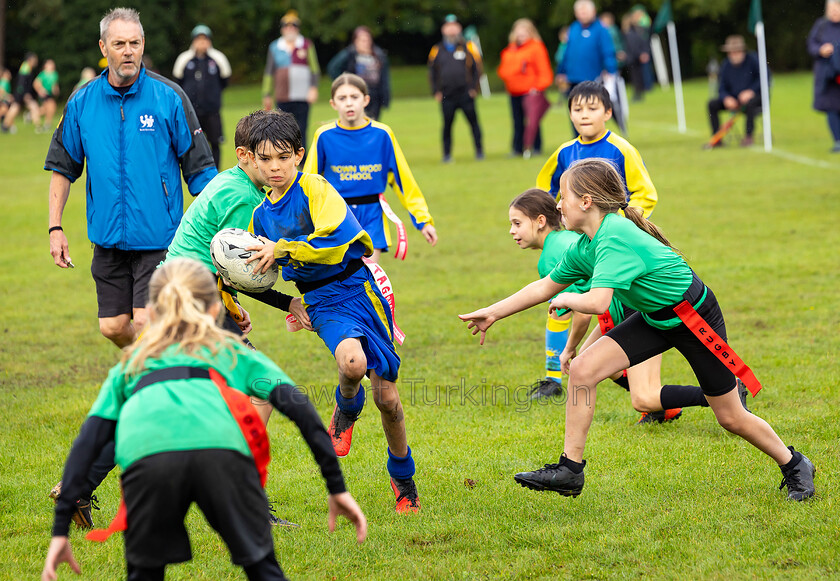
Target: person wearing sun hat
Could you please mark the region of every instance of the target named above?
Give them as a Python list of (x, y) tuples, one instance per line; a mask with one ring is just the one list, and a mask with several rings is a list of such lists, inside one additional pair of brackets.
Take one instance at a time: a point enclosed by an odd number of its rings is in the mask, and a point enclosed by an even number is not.
[(314, 43), (300, 34), (301, 21), (296, 11), (290, 10), (281, 18), (281, 36), (269, 45), (266, 65), (263, 80), (263, 105), (266, 110), (275, 107), (280, 110), (289, 112), (294, 116), (300, 128), (304, 144), (308, 143), (306, 137), (310, 105), (317, 101), (320, 69)]
[(191, 47), (177, 57), (173, 69), (173, 76), (188, 96), (194, 107), (204, 133), (210, 143), (216, 167), (220, 170), (220, 143), (224, 140), (220, 113), (222, 102), (222, 92), (227, 85), (232, 72), (228, 59), (212, 45), (212, 31), (207, 25), (199, 24), (191, 31)]
[(741, 146), (749, 146), (753, 144), (754, 119), (761, 109), (760, 63), (755, 52), (748, 52), (744, 37), (740, 35), (729, 35), (721, 49), (727, 55), (720, 69), (718, 96), (708, 101), (708, 111), (712, 134), (716, 134), (720, 127), (719, 112), (726, 110), (733, 112), (741, 110), (745, 113), (746, 119), (745, 135), (741, 142)]

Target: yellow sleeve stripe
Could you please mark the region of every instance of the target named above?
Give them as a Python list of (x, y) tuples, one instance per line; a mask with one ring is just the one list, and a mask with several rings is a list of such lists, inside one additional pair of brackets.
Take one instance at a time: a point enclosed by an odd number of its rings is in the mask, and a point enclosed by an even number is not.
[(658, 195), (647, 170), (639, 153), (629, 142), (612, 132), (607, 140), (621, 151), (624, 157), (624, 171), (630, 198), (627, 204), (641, 209), (645, 218), (649, 218), (658, 200)]
[(557, 170), (558, 166), (558, 157), (561, 149), (568, 144), (565, 144), (554, 151), (545, 163), (538, 174), (536, 182), (536, 187), (550, 193), (552, 178)]
[(388, 134), (393, 146), (397, 167), (397, 175), (389, 171), (388, 181), (403, 206), (412, 216), (415, 222), (419, 224), (428, 223), (434, 225), (433, 219), (430, 213), (425, 199), (416, 181), (405, 157), (390, 127), (382, 123), (373, 120), (372, 125), (383, 130)]

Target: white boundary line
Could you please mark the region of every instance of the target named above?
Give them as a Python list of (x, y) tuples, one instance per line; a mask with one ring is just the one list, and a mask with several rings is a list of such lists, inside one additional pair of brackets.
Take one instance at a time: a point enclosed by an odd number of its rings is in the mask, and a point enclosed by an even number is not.
[[(763, 148), (757, 147), (752, 147), (748, 150), (758, 154), (768, 154), (776, 156), (792, 162), (808, 166), (832, 170), (840, 170), (840, 164), (833, 163), (786, 151), (774, 147), (770, 152), (766, 152)], [(700, 137), (705, 134), (695, 130), (689, 129), (684, 133), (679, 133), (678, 128), (673, 125), (655, 122), (637, 121), (638, 125), (660, 131), (693, 137)]]

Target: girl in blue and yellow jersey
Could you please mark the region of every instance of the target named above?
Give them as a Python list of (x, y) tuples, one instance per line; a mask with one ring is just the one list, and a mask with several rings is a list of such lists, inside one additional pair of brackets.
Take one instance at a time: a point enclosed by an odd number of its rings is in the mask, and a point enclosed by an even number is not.
[(387, 466), (396, 498), (396, 512), (417, 512), (421, 506), (413, 479), (415, 466), (407, 440), (403, 411), (396, 385), (400, 363), (394, 344), (394, 323), (390, 307), (362, 259), (373, 254), (373, 243), (337, 191), (321, 175), (298, 172), (297, 167), (304, 154), (300, 132), (292, 115), (282, 114), (256, 120), (252, 123), (249, 156), (267, 179), (272, 190), (263, 202), (254, 210), (250, 229), (266, 243), (248, 249), (256, 251), (247, 262), (258, 261), (254, 267), (265, 272), (274, 260), (281, 266), (283, 279), (294, 282), (301, 293), (313, 328), (335, 357), (339, 374), (335, 408), (329, 430), (336, 453), (341, 457), (349, 453), (353, 428), (365, 402), (365, 392), (361, 385), (362, 379), (369, 371), (374, 400), (379, 410), (388, 446)]
[(649, 174), (638, 151), (626, 140), (606, 129), (606, 122), (612, 117), (612, 107), (609, 94), (601, 83), (589, 81), (577, 84), (569, 94), (568, 103), (571, 120), (579, 136), (559, 147), (546, 162), (537, 177), (536, 187), (548, 192), (556, 198), (558, 194), (560, 177), (571, 164), (578, 160), (588, 158), (602, 158), (613, 162), (622, 178), (625, 191), (625, 200), (629, 205), (640, 209), (646, 219), (650, 216), (657, 202), (658, 196)]
[(342, 196), (363, 228), (370, 236), (374, 246), (373, 261), (378, 262), (381, 251), (388, 249), (391, 239), (380, 197), (389, 183), (404, 207), (409, 211), (414, 226), (420, 230), (429, 244), (436, 245), (437, 235), (431, 214), (390, 126), (366, 118), (364, 111), (370, 99), (365, 81), (355, 74), (343, 73), (332, 84), (330, 105), (338, 112), (339, 119), (320, 128), (315, 135), (303, 169), (305, 173), (321, 174)]
[(285, 580), (275, 555), (264, 488), (270, 447), (262, 424), (247, 396), (264, 398), (296, 424), (315, 458), (327, 484), (330, 530), (337, 515), (345, 515), (355, 526), (359, 543), (366, 537), (366, 518), (347, 490), (338, 461), (315, 408), (289, 377), (264, 355), (249, 349), (236, 336), (216, 326), (222, 309), (215, 278), (203, 263), (182, 257), (165, 263), (152, 275), (149, 285), (149, 324), (140, 338), (125, 350), (121, 362), (111, 369), (68, 456), (62, 481), (63, 491), (56, 504), (52, 536), (41, 579), (56, 579), (56, 568), (64, 561), (78, 574), (80, 570), (67, 539), (71, 515), (81, 507), (70, 499), (79, 498), (92, 462), (107, 443), (115, 440), (115, 459), (122, 469), (123, 502), (108, 530), (89, 533), (88, 539), (102, 541), (113, 532), (124, 531), (128, 580), (164, 579), (166, 565), (191, 560), (192, 554), (184, 519), (194, 502), (228, 547), (234, 564), (243, 567), (249, 580)]
[[(597, 384), (618, 371), (637, 365), (674, 347), (687, 359), (721, 426), (749, 442), (780, 465), (789, 500), (804, 500), (814, 495), (814, 466), (804, 455), (785, 445), (768, 423), (744, 409), (736, 387), (740, 378), (755, 395), (761, 386), (749, 368), (726, 343), (726, 326), (715, 295), (696, 275), (656, 226), (644, 219), (638, 209), (627, 206), (622, 178), (610, 162), (596, 158), (578, 161), (565, 172), (560, 182), (560, 208), (564, 226), (583, 234), (546, 278), (533, 282), (516, 293), (492, 305), (460, 317), (483, 342), (488, 328), (496, 321), (553, 298), (550, 309), (597, 314), (605, 312), (614, 296), (637, 311), (576, 357), (562, 362), (569, 373), (574, 392), (567, 400), (564, 449), (559, 461), (534, 471), (515, 474), (514, 479), (527, 489), (556, 491), (565, 496), (579, 496), (584, 486), (584, 447), (593, 419)], [(590, 290), (582, 294), (563, 292), (582, 277), (590, 280)], [(625, 216), (617, 215), (619, 209), (624, 210)]]
[[(548, 276), (573, 245), (578, 244), (579, 233), (563, 229), (557, 203), (550, 195), (539, 189), (531, 189), (522, 193), (512, 201), (509, 209), (510, 233), (519, 247), (542, 250), (537, 267), (540, 277)], [(700, 386), (662, 385), (660, 380), (661, 354), (624, 372), (620, 372), (612, 376), (613, 381), (630, 392), (633, 408), (642, 413), (639, 423), (661, 422), (673, 420), (680, 416), (683, 407), (708, 405)], [(546, 332), (546, 378), (533, 386), (533, 398), (549, 396), (561, 393), (562, 362), (574, 358), (590, 324), (591, 315), (575, 312), (569, 331), (570, 313), (559, 317), (555, 313), (549, 313)], [(584, 350), (609, 329), (620, 323), (635, 311), (624, 305), (614, 296), (607, 311), (597, 316), (598, 324), (579, 351)], [(586, 293), (590, 287), (589, 280), (580, 280), (570, 286), (565, 292)]]

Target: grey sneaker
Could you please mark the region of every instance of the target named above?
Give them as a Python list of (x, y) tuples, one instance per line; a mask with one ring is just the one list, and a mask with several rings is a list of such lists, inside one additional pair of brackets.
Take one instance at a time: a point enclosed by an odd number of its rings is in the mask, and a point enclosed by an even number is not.
[(545, 378), (533, 384), (529, 389), (530, 399), (537, 399), (546, 398), (554, 396), (559, 396), (563, 394), (562, 384), (561, 382)]
[(536, 491), (553, 491), (565, 496), (577, 497), (581, 492), (584, 485), (584, 473), (575, 473), (565, 464), (566, 458), (564, 454), (556, 464), (547, 464), (542, 468), (534, 471), (517, 473), (513, 479), (522, 486)]
[(815, 494), (815, 488), (813, 480), (816, 470), (812, 462), (805, 456), (795, 451), (792, 445), (787, 448), (795, 455), (800, 457), (799, 462), (791, 468), (786, 470), (784, 467), (780, 467), (783, 475), (783, 479), (779, 487), (780, 490), (787, 486), (788, 490), (787, 500), (803, 501), (811, 497)]

